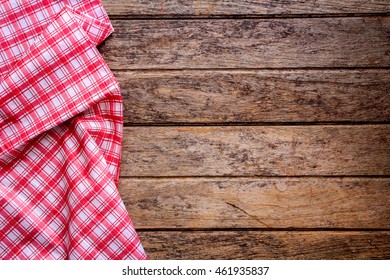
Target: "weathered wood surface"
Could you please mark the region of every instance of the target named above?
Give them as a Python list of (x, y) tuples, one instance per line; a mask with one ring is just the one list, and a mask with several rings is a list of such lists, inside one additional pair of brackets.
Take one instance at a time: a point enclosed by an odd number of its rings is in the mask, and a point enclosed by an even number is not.
[(134, 222), (138, 229), (185, 228), (193, 229), (216, 228), (220, 229), (239, 228), (312, 228), (359, 228), (390, 229), (390, 179), (345, 178), (213, 178), (190, 178), (186, 179), (122, 179), (120, 183), (120, 192), (123, 200)]
[(122, 175), (127, 176), (267, 176), (277, 175), (284, 176), (309, 175), (390, 175), (390, 125), (336, 126), (257, 126), (239, 127), (235, 126), (217, 127), (126, 127), (123, 145)]
[(250, 16), (273, 15), (322, 14), (368, 13), (386, 13), (390, 12), (390, 2), (387, 0), (346, 0), (340, 1), (318, 0), (311, 0), (307, 1), (297, 0), (278, 1), (272, 0), (255, 1), (251, 0), (237, 0), (233, 1), (229, 0), (167, 0), (161, 1), (139, 0), (102, 0), (103, 4), (111, 17), (141, 18), (146, 17), (210, 17), (233, 16)]
[[(126, 123), (133, 126), (125, 128), (120, 191), (150, 259), (390, 259), (389, 202), (389, 178), (374, 175), (390, 175), (390, 125), (373, 123), (388, 123), (390, 118), (390, 16), (390, 0), (303, 1), (295, 0), (277, 1), (221, 0), (209, 1), (171, 0), (157, 1), (135, 0), (103, 0), (116, 31), (99, 49), (120, 82), (124, 98)], [(147, 126), (152, 124), (177, 126)], [(205, 124), (230, 126), (200, 126)]]
[(172, 123), (228, 123), (301, 122), (337, 122), (341, 121), (356, 122), (379, 122), (390, 121), (390, 70), (382, 69), (373, 69), (369, 70), (285, 70), (257, 71), (247, 70), (211, 71), (150, 71), (114, 72), (120, 83), (125, 107), (125, 122), (129, 124)]
[(313, 232), (285, 231), (280, 232), (270, 231), (230, 231), (226, 232), (214, 231), (195, 231), (191, 232), (181, 231), (153, 231), (139, 233), (146, 251), (150, 259), (390, 259), (390, 231), (367, 232), (363, 231), (335, 232), (325, 232), (317, 231)]
[(204, 20), (145, 20), (135, 21), (117, 20), (112, 22), (116, 31), (100, 48), (104, 57), (112, 69), (177, 69), (260, 68), (339, 67), (390, 67), (390, 17), (370, 17), (368, 18), (320, 18), (282, 19)]

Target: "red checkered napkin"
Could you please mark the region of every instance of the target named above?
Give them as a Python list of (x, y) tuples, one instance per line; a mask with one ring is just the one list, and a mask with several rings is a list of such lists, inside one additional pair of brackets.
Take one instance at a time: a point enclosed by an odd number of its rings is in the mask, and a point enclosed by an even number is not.
[(121, 96), (118, 83), (95, 47), (114, 31), (100, 1), (69, 0), (55, 1), (0, 0), (0, 259), (146, 259), (145, 253), (118, 192), (117, 185), (119, 170), (123, 121)]

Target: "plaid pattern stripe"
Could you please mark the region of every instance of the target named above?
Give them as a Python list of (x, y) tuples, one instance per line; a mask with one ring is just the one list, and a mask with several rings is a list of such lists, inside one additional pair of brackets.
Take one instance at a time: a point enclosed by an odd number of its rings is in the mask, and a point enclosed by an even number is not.
[(0, 2), (0, 185), (0, 259), (146, 259), (145, 253), (117, 190), (123, 122), (121, 97), (119, 85), (96, 48), (113, 30), (100, 1), (35, 1), (9, 0)]

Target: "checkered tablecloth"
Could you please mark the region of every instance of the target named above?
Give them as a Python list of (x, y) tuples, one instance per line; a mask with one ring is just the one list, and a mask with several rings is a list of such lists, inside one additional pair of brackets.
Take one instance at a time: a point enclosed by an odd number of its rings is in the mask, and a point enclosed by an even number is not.
[(100, 1), (72, 0), (53, 1), (21, 0), (0, 0), (0, 259), (146, 259), (145, 253), (117, 189), (119, 170), (123, 124), (122, 101), (118, 83), (98, 51), (95, 47), (112, 33), (113, 29)]

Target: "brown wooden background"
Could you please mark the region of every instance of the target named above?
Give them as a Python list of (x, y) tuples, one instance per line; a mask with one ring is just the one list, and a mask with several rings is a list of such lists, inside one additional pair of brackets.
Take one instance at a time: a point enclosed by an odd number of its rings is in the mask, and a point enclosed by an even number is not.
[(311, 0), (307, 1), (245, 0), (163, 0), (159, 1), (137, 0), (103, 0), (116, 31), (99, 49), (121, 84), (125, 106), (125, 135), (121, 173), (120, 191), (149, 257), (155, 259), (390, 259), (390, 0)]

